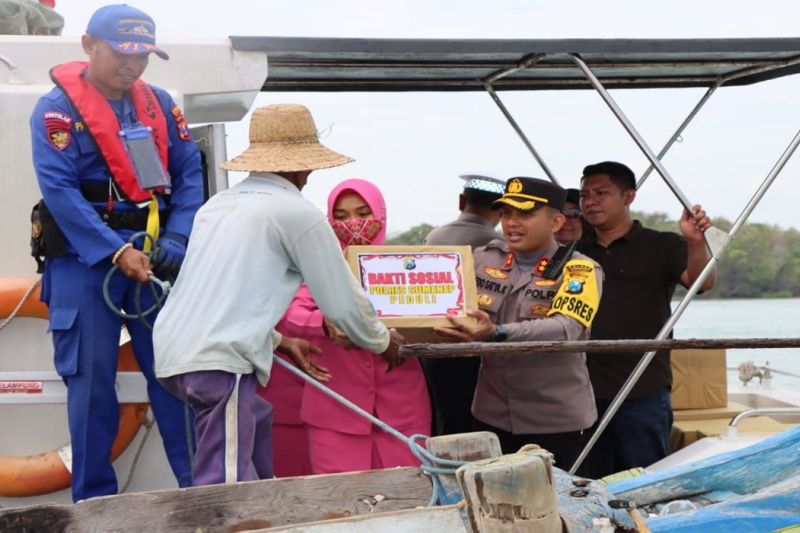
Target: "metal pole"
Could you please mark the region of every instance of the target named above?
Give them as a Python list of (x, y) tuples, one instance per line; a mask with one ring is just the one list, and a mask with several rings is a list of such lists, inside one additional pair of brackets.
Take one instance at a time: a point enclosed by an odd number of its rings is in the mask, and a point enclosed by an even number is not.
[[(611, 403), (598, 424), (597, 428), (570, 469), (569, 473), (574, 474), (586, 458), (632, 389), (638, 381), (655, 355), (657, 351), (649, 351), (641, 359)], [(712, 256), (676, 309), (654, 339), (659, 340), (666, 338), (690, 301), (696, 294), (699, 289), (716, 266), (718, 259)]]
[[(734, 223), (718, 253), (712, 256), (666, 323), (657, 335), (656, 340), (665, 339), (688, 305), (717, 264), (737, 233), (743, 226), (754, 209), (800, 144), (800, 131), (798, 131), (788, 146), (775, 164)], [(643, 356), (601, 419), (596, 430), (571, 468), (570, 473), (574, 474), (583, 462), (605, 429), (643, 373), (655, 355), (656, 351), (650, 351)]]
[[(637, 352), (684, 349), (706, 350), (719, 349), (751, 349), (800, 348), (800, 338), (749, 338), (669, 339), (657, 340), (649, 338), (644, 339), (594, 340), (562, 341), (529, 341), (507, 342), (429, 343), (407, 344), (400, 347), (399, 354), (404, 359), (415, 357), (430, 359), (444, 359), (458, 357), (478, 357), (509, 356), (518, 357), (567, 352), (617, 353), (622, 352)], [(781, 371), (769, 369), (777, 373)]]
[[(685, 209), (691, 212), (692, 204), (676, 184), (653, 151), (641, 136), (585, 62), (576, 54), (568, 54), (573, 60), (603, 99), (634, 141), (658, 171), (667, 185), (678, 199)], [(713, 256), (728, 238), (726, 233), (713, 226), (705, 232), (705, 239)]]
[(508, 110), (495, 92), (490, 83), (486, 82), (484, 86), (487, 92), (497, 105), (519, 137), (534, 157), (542, 169), (550, 180), (557, 185), (561, 185), (534, 147)]
[(800, 407), (773, 407), (771, 408), (755, 408), (746, 410), (734, 416), (729, 423), (729, 427), (735, 427), (744, 419), (755, 416), (774, 415), (793, 415), (800, 414)]
[(509, 68), (501, 69), (489, 75), (483, 79), (484, 84), (491, 84), (516, 72), (530, 68), (537, 64), (547, 56), (547, 54), (541, 53), (534, 53), (523, 58), (517, 63), (515, 67)]
[(734, 223), (729, 232), (732, 239), (745, 223), (750, 215), (784, 167), (795, 151), (800, 143), (800, 131), (798, 131), (788, 146), (773, 167), (765, 179), (759, 187)]
[[(717, 81), (711, 86), (670, 139), (658, 154), (658, 159), (662, 160), (664, 156), (692, 120), (714, 92), (721, 86), (726, 83), (733, 80), (790, 66), (800, 63), (800, 58), (793, 58), (776, 64), (761, 66), (748, 67), (719, 77)], [(641, 187), (655, 167), (651, 164), (642, 176), (637, 184), (637, 190)]]
[[(695, 106), (686, 118), (681, 124), (661, 150), (657, 157), (661, 161), (674, 143), (678, 140), (685, 129), (694, 118), (702, 107), (721, 84), (721, 82), (717, 82), (713, 86), (709, 88), (699, 102)], [(652, 163), (643, 174), (636, 186), (637, 190), (640, 188), (654, 169), (654, 165)]]

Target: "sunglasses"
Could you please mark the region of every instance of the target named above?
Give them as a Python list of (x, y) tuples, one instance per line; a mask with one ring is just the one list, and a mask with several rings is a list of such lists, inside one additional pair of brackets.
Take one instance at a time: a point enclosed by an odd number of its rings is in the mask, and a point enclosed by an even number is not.
[(562, 212), (566, 217), (571, 218), (578, 218), (582, 215), (579, 209), (566, 209)]

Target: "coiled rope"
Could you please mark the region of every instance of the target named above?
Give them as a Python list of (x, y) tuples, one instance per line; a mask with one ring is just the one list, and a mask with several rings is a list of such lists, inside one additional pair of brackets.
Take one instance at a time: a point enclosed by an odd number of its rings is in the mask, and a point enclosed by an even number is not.
[[(138, 283), (135, 290), (134, 301), (134, 307), (135, 313), (129, 313), (122, 309), (116, 307), (111, 298), (109, 288), (111, 279), (119, 269), (118, 265), (114, 263), (104, 278), (102, 289), (105, 302), (109, 309), (121, 318), (128, 320), (138, 320), (148, 329), (152, 331), (152, 326), (145, 318), (161, 308), (170, 290), (174, 280), (163, 281), (153, 275), (149, 276), (149, 282), (146, 284), (151, 291), (153, 298), (153, 304), (146, 309), (142, 309), (141, 300), (141, 293), (144, 283)], [(127, 242), (133, 244), (140, 239), (149, 240), (152, 244), (152, 251), (146, 254), (152, 261), (157, 249), (153, 236), (146, 232), (137, 232), (130, 237)], [(157, 286), (160, 290), (160, 295), (156, 288)]]

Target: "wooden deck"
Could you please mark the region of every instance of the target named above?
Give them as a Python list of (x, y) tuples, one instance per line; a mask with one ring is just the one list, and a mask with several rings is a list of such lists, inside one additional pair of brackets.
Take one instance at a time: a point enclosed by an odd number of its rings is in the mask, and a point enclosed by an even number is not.
[(92, 498), (74, 505), (44, 505), (0, 510), (0, 531), (7, 533), (38, 533), (46, 531), (94, 532), (99, 531), (113, 531), (117, 533), (150, 531), (155, 532), (229, 533), (414, 508), (427, 505), (432, 491), (430, 480), (416, 468), (398, 468), (373, 471), (267, 480), (227, 485), (219, 485)]

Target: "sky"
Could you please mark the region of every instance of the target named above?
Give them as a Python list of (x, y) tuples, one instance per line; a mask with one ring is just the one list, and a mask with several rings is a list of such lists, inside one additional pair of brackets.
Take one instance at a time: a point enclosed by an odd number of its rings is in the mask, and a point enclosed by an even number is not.
[[(640, 38), (800, 37), (800, 1), (766, 0), (756, 3), (742, 0), (675, 0), (657, 3), (638, 0), (547, 0), (439, 0), (367, 1), (345, 0), (131, 0), (130, 4), (147, 12), (156, 20), (158, 38), (183, 39), (239, 35), (326, 37), (438, 38)], [(456, 217), (462, 173), (481, 173), (505, 179), (516, 175), (546, 177), (487, 94), (478, 93), (259, 93), (254, 106), (293, 102), (309, 106), (327, 146), (357, 159), (353, 164), (313, 173), (303, 193), (322, 210), (329, 190), (345, 178), (360, 177), (379, 184), (387, 200), (389, 233), (396, 233), (421, 223), (442, 224)], [(800, 128), (799, 75), (747, 87), (722, 88), (713, 96), (663, 161), (668, 171), (692, 203), (701, 203), (711, 215), (735, 219)], [(649, 166), (646, 159), (594, 91), (500, 92), (504, 101), (562, 185), (577, 187), (583, 166), (605, 160), (624, 161), (639, 175)], [(706, 90), (702, 89), (611, 91), (614, 98), (656, 153)], [(794, 156), (749, 220), (800, 229), (800, 218), (794, 210), (800, 197), (800, 154)], [(677, 219), (681, 208), (661, 180), (654, 174), (639, 192), (632, 208), (644, 211), (661, 211)], [(64, 35), (81, 35), (93, 11), (108, 2), (93, 0), (57, 0), (55, 9), (65, 17)], [(248, 118), (228, 125), (228, 156), (235, 156), (246, 147)], [(230, 177), (232, 184), (243, 177), (234, 173)]]

